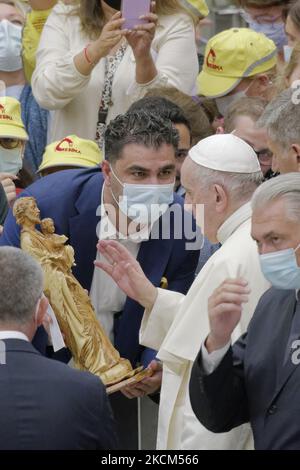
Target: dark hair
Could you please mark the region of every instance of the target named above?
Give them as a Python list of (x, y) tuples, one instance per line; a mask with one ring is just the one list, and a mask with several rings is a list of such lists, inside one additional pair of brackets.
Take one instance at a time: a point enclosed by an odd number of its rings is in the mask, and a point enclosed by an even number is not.
[(114, 120), (109, 123), (105, 132), (105, 158), (110, 162), (114, 162), (122, 157), (122, 151), (125, 146), (129, 144), (135, 144), (157, 149), (165, 144), (174, 146), (174, 152), (178, 147), (179, 136), (178, 132), (173, 126), (171, 120), (165, 119), (153, 113), (142, 110), (138, 110), (117, 116)]
[(28, 165), (23, 159), (23, 165), (17, 176), (18, 176), (18, 178), (15, 182), (16, 187), (17, 187), (21, 189), (25, 189), (32, 184), (37, 180), (37, 176), (32, 172), (31, 167), (30, 169)]
[(161, 96), (147, 96), (133, 103), (129, 108), (128, 112), (137, 112), (141, 110), (160, 116), (163, 119), (170, 120), (174, 124), (182, 124), (186, 126), (191, 133), (191, 126), (182, 109), (177, 105), (171, 101)]
[(200, 98), (196, 97), (192, 97), (184, 93), (176, 88), (171, 86), (164, 87), (160, 87), (150, 88), (145, 95), (147, 97), (152, 97), (156, 96), (163, 97), (174, 104), (178, 106), (190, 125), (191, 129), (192, 145), (196, 145), (201, 140), (213, 134), (214, 133), (204, 109), (203, 109), (200, 102)]

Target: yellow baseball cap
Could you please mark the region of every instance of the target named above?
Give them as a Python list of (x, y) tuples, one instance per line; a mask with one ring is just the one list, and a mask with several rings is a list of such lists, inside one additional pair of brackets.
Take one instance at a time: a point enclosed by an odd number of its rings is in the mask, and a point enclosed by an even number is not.
[(42, 162), (38, 170), (38, 172), (49, 168), (63, 166), (86, 167), (92, 167), (100, 164), (103, 159), (102, 154), (98, 146), (94, 141), (82, 139), (74, 135), (71, 135), (60, 141), (54, 142), (46, 147)]
[(200, 12), (201, 17), (205, 17), (209, 15), (209, 10), (207, 4), (205, 0), (182, 0), (182, 2), (186, 7), (191, 9), (198, 17)]
[(234, 28), (224, 31), (211, 38), (207, 44), (203, 69), (197, 78), (198, 93), (208, 97), (215, 98), (225, 96), (237, 86), (243, 78), (251, 77), (261, 73), (267, 72), (275, 66), (277, 62), (277, 50), (273, 41), (267, 38), (264, 34), (256, 32), (248, 28)]
[(10, 97), (0, 97), (0, 138), (10, 138), (24, 140), (28, 140), (29, 138), (22, 120), (21, 115), (21, 106), (19, 101), (14, 98)]

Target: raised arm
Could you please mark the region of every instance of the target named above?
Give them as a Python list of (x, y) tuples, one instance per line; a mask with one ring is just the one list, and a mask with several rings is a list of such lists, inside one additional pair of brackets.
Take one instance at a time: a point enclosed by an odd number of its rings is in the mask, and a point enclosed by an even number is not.
[(193, 366), (190, 383), (190, 397), (193, 410), (200, 422), (209, 430), (216, 433), (229, 431), (233, 428), (249, 421), (248, 410), (248, 405), (244, 379), (244, 355), (247, 338), (247, 333), (232, 347), (227, 347), (231, 340), (231, 335), (240, 320), (243, 303), (247, 302), (249, 291), (246, 280), (226, 280), (210, 297), (208, 310), (211, 330)]
[(55, 6), (44, 27), (37, 53), (37, 64), (32, 79), (32, 86), (34, 95), (39, 104), (46, 109), (62, 109), (78, 95), (88, 85), (92, 71), (97, 63), (120, 41), (121, 37), (127, 33), (126, 29), (121, 31), (120, 27), (123, 21), (120, 17), (120, 13), (116, 13), (104, 27), (98, 38), (94, 41), (87, 42), (79, 53), (75, 54), (70, 50), (70, 40), (69, 36), (70, 28), (78, 28), (78, 34), (80, 34), (79, 26), (75, 20), (70, 26), (69, 22), (73, 17), (72, 7), (59, 4)]
[(95, 265), (105, 271), (116, 283), (126, 295), (139, 303), (146, 309), (151, 311), (156, 300), (157, 296), (157, 289), (146, 277), (140, 265), (125, 247), (121, 246), (118, 242), (111, 240), (106, 241), (100, 241), (97, 246), (97, 248), (107, 261), (107, 263), (95, 261)]

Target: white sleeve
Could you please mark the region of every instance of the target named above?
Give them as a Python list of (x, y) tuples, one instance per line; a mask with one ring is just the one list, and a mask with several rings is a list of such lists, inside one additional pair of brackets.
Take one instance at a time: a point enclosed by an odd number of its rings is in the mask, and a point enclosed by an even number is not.
[(208, 375), (215, 371), (219, 365), (229, 349), (231, 345), (231, 342), (227, 343), (224, 347), (218, 350), (213, 351), (212, 353), (208, 353), (208, 352), (205, 346), (205, 342), (203, 342), (201, 347), (202, 363), (203, 368), (206, 374)]
[(185, 299), (185, 295), (175, 292), (162, 289), (158, 289), (158, 296), (154, 305), (151, 311), (145, 310), (140, 329), (140, 344), (153, 349), (159, 350), (181, 306), (181, 302)]
[(139, 84), (135, 82), (127, 91), (133, 94), (135, 100), (139, 99), (146, 93), (147, 89), (160, 86), (173, 86), (190, 96), (194, 91), (199, 68), (198, 62), (194, 27), (191, 19), (186, 15), (173, 15), (172, 21), (176, 20), (167, 31), (160, 43), (157, 44), (157, 49), (155, 63), (158, 73), (156, 77), (151, 82), (144, 84)]
[(52, 110), (64, 108), (73, 99), (87, 86), (90, 80), (90, 76), (82, 75), (77, 69), (74, 63), (74, 53), (70, 53), (70, 39), (68, 36), (68, 7), (61, 4), (57, 4), (50, 15), (44, 27), (41, 37), (37, 53), (37, 64), (32, 77), (32, 87), (34, 96), (41, 107)]

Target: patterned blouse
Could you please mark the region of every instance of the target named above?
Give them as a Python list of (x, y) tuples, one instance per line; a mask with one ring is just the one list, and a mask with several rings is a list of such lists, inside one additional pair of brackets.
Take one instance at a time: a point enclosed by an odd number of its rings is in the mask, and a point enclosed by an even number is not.
[(116, 71), (124, 56), (127, 47), (127, 43), (123, 43), (119, 48), (114, 55), (106, 57), (104, 87), (100, 104), (98, 116), (98, 120), (96, 134), (96, 142), (102, 151), (104, 144), (104, 135), (106, 127), (106, 119), (108, 112), (109, 106), (113, 105), (111, 99), (112, 95), (112, 88), (114, 76)]

